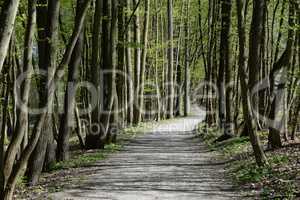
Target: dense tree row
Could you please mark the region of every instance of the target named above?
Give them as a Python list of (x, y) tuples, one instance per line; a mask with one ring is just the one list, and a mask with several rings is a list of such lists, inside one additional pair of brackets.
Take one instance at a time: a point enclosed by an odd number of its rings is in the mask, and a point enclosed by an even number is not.
[[(265, 165), (267, 161), (257, 131), (262, 130), (269, 130), (269, 148), (279, 148), (283, 146), (283, 141), (295, 140), (295, 136), (299, 112), (298, 90), (299, 68), (299, 1), (295, 0), (280, 1), (250, 0), (223, 0), (221, 1), (210, 1), (208, 19), (208, 38), (203, 43), (207, 40), (208, 51), (203, 56), (203, 62), (206, 67), (206, 80), (216, 82), (218, 90), (208, 86), (206, 90), (207, 95), (217, 95), (217, 101), (213, 99), (206, 99), (206, 110), (213, 114), (206, 117), (207, 125), (218, 124), (224, 135), (218, 140), (223, 140), (239, 134), (243, 136), (249, 136), (253, 147), (255, 157), (258, 165)], [(220, 35), (220, 40), (214, 39)], [(248, 11), (251, 5), (252, 12)], [(217, 71), (215, 66), (219, 66)]]

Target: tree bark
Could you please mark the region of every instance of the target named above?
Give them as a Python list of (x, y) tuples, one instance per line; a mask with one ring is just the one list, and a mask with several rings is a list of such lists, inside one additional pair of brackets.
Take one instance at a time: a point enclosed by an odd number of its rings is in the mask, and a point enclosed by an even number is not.
[(141, 60), (140, 79), (140, 84), (139, 82), (140, 87), (138, 92), (139, 106), (138, 112), (137, 114), (139, 119), (139, 123), (142, 119), (142, 114), (144, 114), (144, 91), (145, 75), (146, 61), (147, 57), (148, 39), (149, 24), (150, 14), (150, 2), (149, 0), (145, 0), (144, 20), (143, 41), (143, 45), (141, 59), (143, 60)]
[(3, 66), (7, 53), (10, 41), (14, 26), (15, 20), (17, 13), (20, 1), (21, 0), (5, 0), (2, 5), (1, 13), (0, 18), (1, 27), (0, 28), (0, 73), (2, 70)]
[(186, 4), (186, 8), (185, 27), (185, 61), (184, 86), (185, 84), (184, 90), (185, 88), (184, 97), (184, 116), (188, 116), (188, 115), (190, 111), (190, 68), (190, 59), (189, 40), (190, 34), (189, 25), (190, 27), (189, 20), (189, 8), (190, 4), (189, 0), (187, 0)]
[[(4, 200), (11, 200), (13, 195), (17, 179), (25, 166), (30, 156), (34, 150), (37, 144), (46, 118), (48, 114), (48, 110), (45, 111), (37, 116), (37, 121), (34, 126), (30, 140), (24, 151), (21, 152), (20, 160), (14, 165), (15, 158), (8, 158), (9, 162), (5, 162), (5, 167), (9, 169), (13, 168), (12, 172), (7, 174), (8, 180), (5, 189)], [(55, 88), (53, 87), (57, 81), (63, 76), (62, 70), (63, 70), (65, 66), (69, 64), (72, 53), (84, 23), (85, 15), (90, 4), (91, 0), (86, 0), (84, 3), (83, 9), (81, 10), (80, 15), (81, 16), (79, 22), (75, 24), (72, 35), (70, 41), (67, 46), (66, 50), (60, 63), (58, 68), (56, 70), (49, 78), (48, 84), (49, 88), (48, 101), (48, 105), (52, 105), (54, 97)]]
[[(140, 85), (140, 80), (141, 60), (141, 47), (140, 49), (141, 41), (140, 24), (140, 20), (138, 12), (138, 7), (134, 15), (134, 40), (135, 44), (134, 61), (134, 108), (134, 112), (133, 117), (134, 115), (133, 124), (135, 125), (139, 124), (141, 120), (140, 115), (140, 111), (139, 110), (141, 109), (139, 103), (139, 91), (141, 86)], [(139, 5), (138, 4), (137, 0), (133, 0), (134, 7), (135, 6)]]
[(168, 104), (167, 117), (171, 119), (174, 115), (174, 84), (173, 82), (174, 78), (173, 73), (174, 69), (174, 65), (173, 42), (173, 0), (168, 0), (168, 6), (167, 10), (168, 20), (168, 81), (167, 79), (168, 93), (167, 97), (168, 99)]
[[(285, 50), (282, 55), (277, 62), (275, 62), (272, 70), (270, 76), (271, 91), (275, 97), (271, 103), (271, 109), (269, 117), (273, 122), (269, 129), (269, 146), (272, 148), (281, 148), (282, 146), (281, 135), (287, 132), (287, 126), (284, 122), (287, 120), (287, 116), (286, 112), (288, 112), (287, 103), (287, 96), (286, 85), (287, 81), (286, 78), (291, 62), (293, 51), (293, 47), (295, 39), (295, 33), (294, 28), (295, 24), (294, 20), (295, 16), (294, 0), (291, 0), (289, 4), (289, 26), (288, 37)], [(276, 85), (276, 82), (280, 83)]]
[[(68, 74), (68, 79), (65, 96), (64, 103), (64, 112), (60, 121), (61, 121), (59, 131), (57, 149), (57, 161), (64, 161), (69, 159), (69, 139), (70, 133), (75, 124), (74, 119), (74, 113), (76, 105), (76, 86), (78, 79), (79, 67), (80, 67), (82, 55), (84, 38), (84, 31), (82, 30), (75, 47), (73, 51), (72, 57), (69, 65)], [(78, 0), (77, 2), (76, 21), (79, 20), (79, 11), (82, 7), (83, 0)]]
[(253, 5), (253, 13), (250, 34), (249, 43), (249, 58), (248, 62), (249, 72), (249, 78), (248, 85), (246, 82), (247, 78), (246, 73), (244, 68), (240, 67), (241, 82), (242, 94), (243, 104), (246, 109), (245, 116), (246, 116), (245, 121), (246, 125), (249, 129), (250, 140), (254, 151), (254, 155), (256, 160), (257, 165), (262, 166), (267, 164), (267, 160), (263, 150), (261, 144), (260, 140), (257, 134), (257, 122), (256, 122), (252, 104), (251, 103), (251, 92), (258, 80), (258, 72), (260, 64), (260, 52), (261, 48), (260, 47), (261, 43), (262, 31), (263, 18), (264, 14), (263, 15), (264, 10), (265, 0), (254, 0)]

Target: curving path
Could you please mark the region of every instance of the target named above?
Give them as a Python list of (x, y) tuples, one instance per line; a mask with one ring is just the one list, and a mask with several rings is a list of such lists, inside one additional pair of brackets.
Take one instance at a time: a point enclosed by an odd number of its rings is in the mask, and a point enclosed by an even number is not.
[(216, 161), (215, 157), (200, 140), (196, 138), (193, 131), (204, 116), (198, 115), (180, 119), (173, 120), (167, 123), (163, 123), (148, 133), (137, 138), (132, 141), (120, 152), (112, 156), (108, 159), (97, 164), (99, 170), (80, 185), (69, 189), (63, 192), (52, 194), (51, 199), (81, 199), (86, 200), (90, 199), (113, 200), (212, 200), (239, 199), (237, 195), (233, 190), (231, 185), (224, 178), (224, 164)]

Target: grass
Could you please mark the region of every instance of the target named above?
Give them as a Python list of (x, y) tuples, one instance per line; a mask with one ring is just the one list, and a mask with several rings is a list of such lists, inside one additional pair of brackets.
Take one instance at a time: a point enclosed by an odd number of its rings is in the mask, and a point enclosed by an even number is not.
[(105, 156), (103, 152), (94, 152), (96, 153), (83, 154), (69, 160), (61, 162), (58, 162), (54, 164), (50, 167), (50, 171), (55, 171), (64, 169), (77, 168), (82, 167), (86, 167), (93, 164), (98, 161), (105, 159)]
[(104, 150), (98, 150), (91, 152), (87, 152), (81, 155), (78, 155), (73, 158), (70, 159), (70, 160), (59, 162), (56, 163), (51, 166), (49, 170), (51, 171), (55, 171), (64, 169), (77, 168), (83, 167), (87, 167), (94, 164), (99, 161), (104, 160), (106, 157), (107, 159), (108, 154), (117, 152), (121, 150), (122, 148), (122, 146), (118, 144), (111, 144), (105, 146)]
[[(291, 158), (291, 155), (284, 150), (277, 152), (268, 151), (266, 153), (269, 165), (262, 167), (258, 167), (255, 162), (254, 158), (252, 155), (252, 148), (248, 137), (238, 137), (219, 143), (213, 143), (220, 135), (220, 134), (216, 127), (208, 128), (202, 123), (199, 127), (199, 135), (209, 147), (211, 150), (219, 152), (222, 156), (222, 158), (231, 161), (226, 167), (227, 174), (231, 177), (233, 181), (243, 189), (247, 190), (247, 195), (257, 196), (257, 192), (261, 199), (294, 199), (297, 192), (297, 184), (295, 180), (297, 175), (297, 170), (291, 169), (291, 167), (295, 158)], [(265, 132), (260, 132), (259, 135), (263, 143), (266, 144), (268, 134)]]
[[(112, 144), (106, 145), (104, 149), (102, 150), (97, 150), (89, 152), (84, 152), (82, 155), (82, 152), (78, 152), (78, 150), (74, 152), (72, 158), (66, 161), (58, 162), (52, 165), (49, 170), (50, 172), (55, 171), (66, 169), (75, 168), (87, 167), (94, 164), (99, 161), (104, 160), (109, 154), (117, 152), (121, 150), (122, 148), (122, 144), (124, 140), (131, 139), (151, 128), (153, 127), (154, 123), (142, 123), (142, 124), (136, 127), (130, 127), (123, 130), (123, 133), (118, 137), (121, 139), (119, 139), (117, 144)], [(77, 145), (77, 139), (78, 138), (74, 137), (70, 139), (70, 143), (73, 145)]]

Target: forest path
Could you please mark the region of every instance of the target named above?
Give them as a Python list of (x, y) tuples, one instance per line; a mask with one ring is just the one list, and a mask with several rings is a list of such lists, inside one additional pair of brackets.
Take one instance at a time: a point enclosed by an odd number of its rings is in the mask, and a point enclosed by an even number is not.
[(79, 185), (62, 192), (53, 194), (51, 199), (81, 199), (85, 200), (90, 199), (113, 200), (195, 200), (214, 199), (212, 200), (238, 199), (231, 184), (226, 181), (224, 177), (224, 163), (221, 163), (216, 160), (216, 155), (209, 151), (205, 145), (195, 136), (194, 131), (196, 127), (203, 119), (205, 115), (189, 116), (191, 117), (173, 120), (163, 123), (149, 132), (136, 138), (126, 145), (122, 151), (113, 155), (109, 159), (100, 162), (96, 164), (99, 169), (96, 173), (90, 176)]

